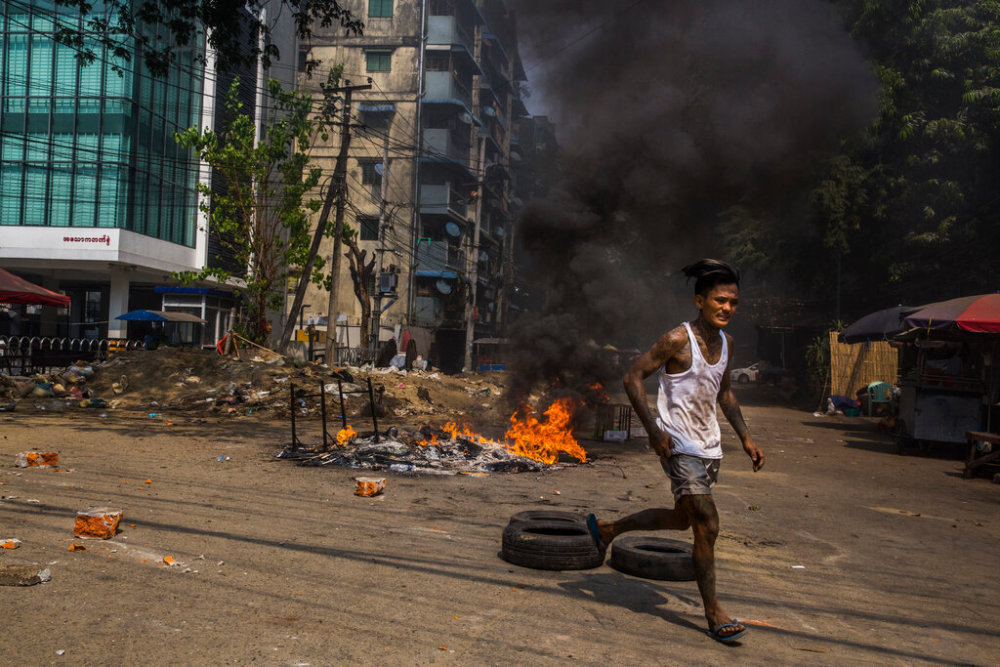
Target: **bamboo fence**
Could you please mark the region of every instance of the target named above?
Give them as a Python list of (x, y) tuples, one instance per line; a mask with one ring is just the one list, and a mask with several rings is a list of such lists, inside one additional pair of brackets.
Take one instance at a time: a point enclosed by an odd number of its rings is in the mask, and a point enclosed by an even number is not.
[(857, 391), (873, 382), (886, 382), (896, 385), (898, 370), (898, 351), (885, 341), (875, 341), (853, 344), (838, 343), (837, 332), (830, 332), (831, 395), (839, 395), (855, 398)]

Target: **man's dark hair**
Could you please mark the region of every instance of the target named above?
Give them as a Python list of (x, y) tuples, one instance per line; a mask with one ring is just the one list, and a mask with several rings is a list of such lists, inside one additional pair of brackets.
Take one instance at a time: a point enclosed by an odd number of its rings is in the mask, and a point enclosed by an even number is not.
[(740, 274), (738, 270), (726, 262), (714, 259), (706, 258), (684, 267), (682, 271), (688, 280), (695, 279), (695, 294), (705, 295), (715, 286), (721, 284), (734, 284), (739, 286)]

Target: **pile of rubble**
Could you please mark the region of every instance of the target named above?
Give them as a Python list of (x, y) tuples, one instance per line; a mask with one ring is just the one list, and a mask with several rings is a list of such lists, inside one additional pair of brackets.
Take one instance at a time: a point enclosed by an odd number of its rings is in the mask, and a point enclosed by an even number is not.
[(88, 385), (88, 380), (92, 379), (95, 373), (93, 366), (82, 364), (72, 365), (56, 373), (47, 375), (23, 376), (11, 376), (0, 373), (0, 411), (11, 412), (24, 401), (28, 401), (32, 406), (42, 410), (50, 409), (59, 410), (73, 405), (85, 408), (107, 408), (111, 405), (105, 400), (96, 396), (94, 392)]
[[(0, 411), (61, 412), (85, 407), (153, 415), (187, 413), (254, 418), (260, 415), (286, 418), (294, 405), (299, 417), (319, 414), (319, 392), (326, 392), (328, 405), (339, 400), (338, 381), (345, 391), (345, 415), (357, 418), (370, 413), (367, 385), (369, 379), (378, 390), (380, 416), (396, 422), (434, 418), (452, 419), (475, 411), (478, 423), (501, 423), (505, 420), (503, 401), (503, 374), (449, 376), (433, 371), (407, 371), (394, 368), (329, 368), (324, 365), (296, 362), (266, 350), (256, 350), (239, 358), (219, 356), (214, 350), (163, 347), (156, 350), (126, 351), (102, 363), (73, 365), (53, 373), (30, 376), (0, 375)], [(294, 385), (296, 401), (289, 396)]]

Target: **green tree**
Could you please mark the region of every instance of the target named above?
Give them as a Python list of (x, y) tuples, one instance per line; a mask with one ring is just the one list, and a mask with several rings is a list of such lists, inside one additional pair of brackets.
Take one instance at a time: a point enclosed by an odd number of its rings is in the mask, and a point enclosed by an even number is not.
[[(369, 258), (366, 250), (361, 249), (358, 242), (360, 235), (345, 224), (343, 237), (343, 242), (347, 249), (345, 256), (348, 260), (353, 289), (362, 311), (360, 327), (360, 338), (363, 354), (366, 355), (370, 336), (370, 326), (372, 319), (372, 304), (369, 286), (372, 282), (375, 271), (376, 257), (374, 251)], [(378, 344), (376, 339), (376, 355)]]
[[(833, 304), (835, 292), (841, 291), (847, 317), (894, 303), (922, 303), (936, 299), (996, 289), (1000, 268), (993, 255), (1000, 240), (1000, 208), (994, 193), (1000, 178), (1000, 1), (988, 0), (835, 0), (855, 38), (863, 44), (881, 88), (878, 115), (862, 134), (846, 138), (837, 154), (816, 164), (803, 180), (807, 205), (763, 208), (735, 207), (724, 216), (723, 230), (730, 256), (769, 278), (791, 277), (802, 296)], [(841, 277), (834, 286), (839, 266)]]
[[(214, 191), (205, 184), (198, 184), (203, 198), (199, 208), (210, 217), (210, 232), (239, 267), (247, 267), (239, 289), (245, 304), (243, 324), (248, 337), (260, 342), (266, 342), (270, 334), (269, 313), (281, 307), (287, 278), (298, 273), (308, 257), (310, 240), (310, 213), (318, 210), (321, 202), (306, 195), (320, 184), (321, 169), (311, 166), (306, 151), (318, 126), (310, 117), (313, 102), (310, 96), (284, 91), (276, 80), (267, 80), (268, 90), (280, 117), (264, 130), (259, 142), (254, 121), (244, 110), (238, 94), (238, 78), (226, 94), (227, 119), (221, 132), (193, 127), (174, 136), (184, 148), (194, 149), (222, 181), (223, 187)], [(234, 279), (233, 270), (216, 266), (197, 272), (185, 272), (175, 277), (184, 281), (210, 278), (223, 282)], [(321, 282), (322, 261), (319, 257), (312, 278)]]
[[(177, 57), (177, 47), (193, 45), (204, 35), (217, 54), (219, 65), (224, 68), (240, 65), (254, 65), (260, 60), (267, 68), (282, 55), (270, 36), (279, 17), (290, 17), (299, 40), (308, 40), (316, 27), (326, 28), (337, 24), (349, 35), (362, 33), (364, 26), (339, 0), (281, 0), (277, 2), (258, 0), (92, 0), (56, 0), (56, 5), (78, 9), (83, 17), (82, 25), (64, 27), (57, 34), (57, 39), (78, 49), (83, 63), (93, 62), (97, 56), (94, 46), (106, 46), (118, 58), (130, 60), (132, 56), (131, 44), (135, 44), (150, 72), (163, 77)], [(319, 63), (311, 60), (306, 66), (310, 73)]]

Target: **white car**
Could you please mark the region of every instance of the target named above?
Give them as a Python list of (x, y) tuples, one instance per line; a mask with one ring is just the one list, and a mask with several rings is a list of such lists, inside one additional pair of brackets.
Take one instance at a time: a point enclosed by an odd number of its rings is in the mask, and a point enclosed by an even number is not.
[(744, 368), (734, 369), (730, 371), (730, 383), (745, 384), (752, 382), (759, 382), (762, 370), (763, 362), (758, 362)]

